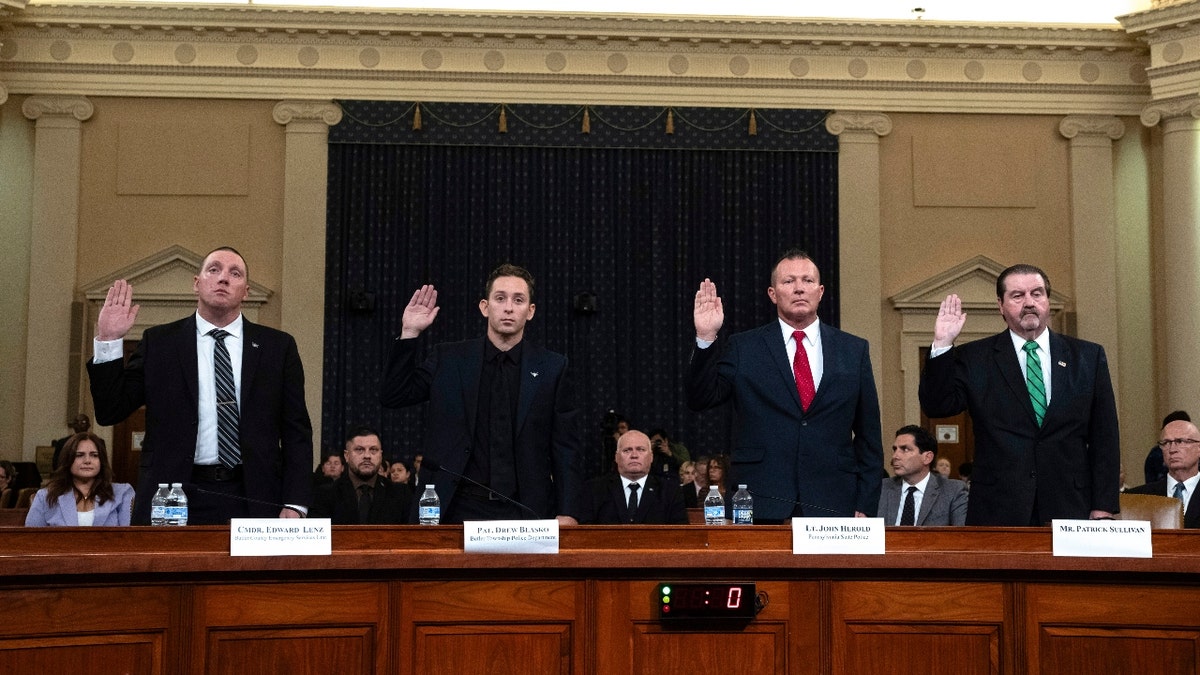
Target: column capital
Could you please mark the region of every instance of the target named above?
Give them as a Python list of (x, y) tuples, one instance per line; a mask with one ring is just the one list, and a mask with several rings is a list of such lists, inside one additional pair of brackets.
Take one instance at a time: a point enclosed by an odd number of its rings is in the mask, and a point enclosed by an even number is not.
[(870, 131), (881, 137), (889, 134), (892, 129), (892, 122), (886, 114), (873, 112), (855, 112), (834, 112), (827, 117), (825, 125), (827, 130), (837, 137), (846, 131)]
[(1200, 119), (1200, 98), (1188, 97), (1155, 102), (1144, 107), (1140, 116), (1141, 121), (1144, 126), (1151, 127), (1158, 125), (1161, 121), (1181, 117), (1190, 117)]
[(342, 118), (342, 110), (338, 105), (330, 101), (312, 100), (286, 100), (278, 103), (274, 106), (272, 113), (274, 121), (282, 125), (287, 125), (295, 121), (300, 122), (322, 122), (328, 126), (338, 125)]
[(87, 121), (94, 114), (94, 107), (88, 98), (81, 96), (43, 96), (39, 95), (27, 98), (22, 105), (22, 111), (25, 117), (32, 120), (37, 120), (45, 116), (50, 117), (71, 117), (80, 122)]
[(1067, 115), (1060, 123), (1059, 130), (1062, 136), (1069, 139), (1075, 139), (1077, 135), (1094, 136), (1106, 136), (1111, 140), (1119, 140), (1125, 132), (1125, 125), (1118, 117), (1103, 115)]

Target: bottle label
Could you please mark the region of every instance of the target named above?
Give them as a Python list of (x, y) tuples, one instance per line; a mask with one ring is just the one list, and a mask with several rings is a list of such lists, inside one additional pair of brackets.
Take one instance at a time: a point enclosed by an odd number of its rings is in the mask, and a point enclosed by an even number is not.
[(419, 506), (419, 520), (440, 520), (440, 506)]
[(166, 507), (161, 505), (152, 506), (151, 513), (151, 520), (163, 520), (166, 516)]
[(725, 513), (723, 505), (717, 505), (713, 506), (704, 506), (705, 520), (716, 520), (718, 519), (723, 520), (725, 516)]
[(748, 509), (734, 509), (733, 516), (733, 522), (736, 524), (752, 524), (752, 510)]
[(168, 506), (164, 508), (165, 516), (168, 521), (173, 521), (177, 520), (186, 521), (188, 514), (188, 510), (186, 506)]

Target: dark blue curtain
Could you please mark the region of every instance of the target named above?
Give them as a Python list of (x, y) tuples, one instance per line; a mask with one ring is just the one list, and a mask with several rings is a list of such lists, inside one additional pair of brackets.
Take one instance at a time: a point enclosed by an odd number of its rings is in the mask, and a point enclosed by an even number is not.
[[(602, 473), (612, 462), (601, 450), (601, 419), (610, 408), (626, 416), (636, 429), (663, 426), (695, 452), (727, 452), (731, 427), (728, 409), (698, 414), (687, 411), (681, 386), (692, 341), (691, 300), (700, 281), (709, 276), (716, 283), (726, 310), (725, 332), (743, 330), (773, 320), (774, 310), (766, 295), (770, 270), (781, 249), (804, 246), (819, 264), (826, 289), (821, 320), (838, 324), (836, 145), (819, 124), (824, 113), (798, 110), (792, 126), (823, 137), (790, 140), (779, 132), (766, 140), (746, 134), (745, 110), (732, 135), (763, 147), (710, 149), (723, 144), (689, 126), (683, 132), (698, 140), (678, 143), (683, 149), (655, 147), (678, 140), (665, 133), (661, 109), (609, 109), (596, 116), (608, 120), (653, 116), (640, 141), (607, 128), (614, 141), (579, 148), (606, 133), (592, 117), (593, 134), (580, 134), (578, 113), (564, 131), (540, 133), (567, 138), (542, 148), (531, 141), (539, 132), (525, 124), (546, 106), (508, 110), (508, 134), (497, 133), (498, 107), (442, 107), (424, 111), (421, 131), (412, 131), (413, 104), (343, 103), (352, 123), (330, 135), (323, 445), (336, 448), (347, 425), (364, 423), (381, 430), (387, 456), (408, 458), (420, 449), (423, 410), (385, 411), (376, 400), (388, 346), (400, 329), (402, 310), (419, 284), (435, 284), (441, 310), (427, 337), (437, 342), (480, 336), (486, 327), (477, 307), (488, 271), (506, 260), (527, 267), (535, 275), (536, 316), (527, 327), (527, 338), (568, 355), (582, 413), (589, 473)], [(596, 313), (577, 313), (573, 299), (584, 292), (596, 294)], [(704, 115), (688, 111), (676, 128)], [(445, 138), (474, 136), (473, 142), (456, 144)], [(456, 119), (460, 127), (435, 126), (445, 119)]]

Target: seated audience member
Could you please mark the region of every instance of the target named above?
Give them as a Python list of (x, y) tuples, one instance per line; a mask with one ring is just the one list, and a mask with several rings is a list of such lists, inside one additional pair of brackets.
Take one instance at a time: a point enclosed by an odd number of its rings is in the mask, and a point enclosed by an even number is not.
[(402, 460), (394, 460), (390, 467), (388, 477), (391, 482), (395, 484), (411, 485), (411, 481), (412, 475), (406, 463)]
[(666, 444), (660, 436), (655, 441), (652, 433), (650, 442), (652, 450), (651, 465), (650, 473), (666, 479), (673, 478), (678, 474), (680, 463), (671, 452), (670, 446)]
[(79, 412), (67, 425), (72, 431), (66, 436), (50, 442), (54, 450), (51, 465), (53, 467), (57, 467), (61, 453), (67, 441), (76, 434), (90, 431), (91, 425), (91, 421), (89, 416)]
[(318, 518), (330, 518), (333, 524), (342, 525), (365, 524), (402, 524), (408, 522), (412, 494), (410, 487), (404, 484), (394, 484), (379, 472), (383, 462), (381, 442), (377, 433), (362, 427), (351, 430), (345, 443), (344, 456), (346, 469), (342, 476), (330, 484), (322, 486), (316, 493), (309, 517)]
[(130, 524), (134, 489), (127, 483), (112, 483), (112, 473), (103, 439), (89, 432), (83, 432), (70, 437), (63, 447), (58, 464), (51, 476), (48, 486), (38, 491), (27, 515), (25, 525), (29, 527), (60, 526), (126, 526)]
[(423, 460), (423, 454), (417, 453), (413, 458), (411, 465), (411, 471), (410, 484), (414, 491), (414, 494), (419, 494), (424, 491), (424, 486), (428, 481), (427, 472), (422, 472), (421, 468)]
[(727, 455), (718, 455), (711, 458), (707, 465), (707, 482), (708, 486), (717, 486), (719, 491), (728, 503), (729, 499), (726, 495), (727, 491), (727, 478), (729, 471), (729, 460)]
[(653, 430), (649, 433), (652, 445), (657, 450), (659, 441), (661, 441), (662, 446), (668, 448), (679, 464), (692, 460), (688, 450), (682, 443), (671, 441), (665, 429), (660, 427)]
[(17, 471), (14, 465), (8, 460), (2, 460), (0, 463), (0, 508), (14, 508), (18, 491), (15, 487), (15, 479), (17, 475)]
[(691, 461), (686, 461), (680, 467), (679, 473), (680, 477), (681, 491), (684, 496), (685, 508), (697, 508), (698, 504), (694, 486), (695, 468), (695, 463)]
[(340, 452), (329, 452), (324, 457), (314, 473), (314, 490), (324, 484), (331, 483), (340, 477), (344, 471), (344, 465), (342, 456)]
[(1200, 430), (1190, 421), (1177, 420), (1168, 423), (1162, 430), (1159, 443), (1167, 470), (1167, 476), (1162, 480), (1129, 489), (1127, 493), (1159, 495), (1180, 499), (1184, 505), (1184, 528), (1200, 528), (1200, 501), (1195, 509), (1189, 508), (1192, 497), (1200, 483)]
[[(1164, 457), (1162, 449), (1156, 444), (1149, 450), (1144, 463), (1145, 484), (1154, 483), (1165, 479), (1167, 475), (1167, 470), (1164, 463)], [(1191, 422), (1189, 414), (1182, 410), (1176, 410), (1165, 416), (1160, 427), (1160, 439), (1162, 429), (1172, 422), (1177, 421)]]
[(630, 430), (618, 437), (615, 458), (618, 474), (597, 478), (590, 482), (581, 524), (687, 524), (688, 520), (680, 487), (672, 475), (665, 477), (650, 472), (652, 452), (649, 438), (640, 431)]
[(895, 477), (883, 478), (877, 514), (889, 525), (918, 526), (960, 526), (965, 524), (968, 499), (966, 486), (963, 481), (947, 478), (940, 473), (930, 470), (937, 453), (937, 440), (921, 426), (909, 425), (898, 430), (893, 443), (891, 465)]
[(694, 466), (693, 481), (691, 487), (692, 496), (694, 497), (697, 507), (701, 506), (704, 498), (708, 492), (708, 465), (711, 458), (707, 455), (700, 455), (695, 461)]
[(952, 471), (952, 466), (950, 460), (944, 457), (942, 458), (938, 458), (934, 470), (945, 478), (950, 478)]
[(378, 467), (378, 472), (380, 476), (385, 477), (389, 476), (390, 470), (390, 462), (385, 459), (381, 459), (380, 463)]

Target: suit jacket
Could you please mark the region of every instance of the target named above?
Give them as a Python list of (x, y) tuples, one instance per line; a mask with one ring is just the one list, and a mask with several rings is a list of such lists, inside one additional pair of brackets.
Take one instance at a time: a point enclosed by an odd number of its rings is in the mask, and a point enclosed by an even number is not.
[[(146, 432), (142, 444), (141, 463), (133, 524), (148, 524), (152, 497), (159, 483), (190, 483), (199, 423), (196, 323), (194, 314), (183, 319), (147, 329), (137, 349), (126, 365), (121, 359), (101, 364), (87, 363), (97, 423), (104, 425), (118, 424), (141, 406), (146, 405)], [(311, 499), (312, 429), (305, 401), (303, 370), (295, 341), (289, 334), (244, 320), (239, 433), (246, 497), (266, 504), (247, 502), (249, 517), (277, 517), (283, 503), (309, 506)]]
[[(920, 511), (916, 515), (914, 525), (919, 526), (960, 526), (965, 524), (967, 512), (968, 494), (966, 485), (962, 480), (948, 479), (936, 472), (931, 472), (921, 504)], [(894, 525), (904, 497), (904, 493), (908, 486), (900, 477), (883, 478), (877, 516), (884, 518), (886, 525)]]
[[(54, 505), (50, 505), (47, 500), (48, 489), (43, 488), (36, 493), (25, 521), (25, 527), (66, 526), (79, 526), (78, 515), (74, 499), (70, 493), (61, 495)], [(126, 483), (112, 483), (114, 498), (94, 507), (93, 526), (129, 526), (131, 519), (131, 509), (134, 498), (134, 491), (131, 485)]]
[(1008, 329), (997, 335), (971, 342), (927, 361), (921, 378), (919, 395), (922, 407), (928, 417), (946, 417), (969, 411), (973, 423), (975, 442), (967, 525), (1029, 526), (1036, 505), (1039, 521), (1088, 518), (1091, 510), (1118, 512), (1120, 456), (1116, 406), (1105, 352), (1100, 345), (1051, 332), (1050, 337), (1051, 401), (1039, 428)]
[(690, 483), (681, 486), (681, 491), (683, 494), (685, 508), (697, 508), (701, 506), (700, 502), (700, 498), (696, 491), (695, 483)]
[(755, 497), (755, 518), (780, 519), (790, 516), (798, 503), (807, 517), (853, 516), (856, 511), (873, 516), (877, 507), (883, 466), (879, 405), (866, 341), (825, 324), (820, 324), (824, 370), (822, 380), (808, 411), (803, 411), (778, 320), (767, 325), (738, 334), (707, 349), (694, 349), (687, 375), (688, 406), (695, 410), (706, 410), (732, 399), (736, 419), (732, 466), (726, 487), (746, 483)]
[[(1162, 496), (1171, 496), (1167, 491), (1167, 481), (1165, 477), (1161, 480), (1125, 490), (1128, 494), (1142, 494)], [(1184, 523), (1184, 528), (1188, 529), (1195, 528), (1200, 528), (1200, 501), (1197, 508), (1190, 508), (1191, 496), (1188, 496), (1188, 502), (1185, 506)]]
[[(561, 514), (579, 518), (583, 486), (580, 468), (582, 441), (578, 428), (578, 414), (567, 378), (567, 357), (526, 342), (522, 350), (521, 377), (515, 429), (514, 454), (518, 493), (514, 498), (546, 519)], [(449, 470), (434, 472), (432, 480), (446, 510), (453, 503), (458, 480), (449, 472), (462, 474), (472, 451), (485, 338), (435, 345), (425, 359), (419, 362), (420, 338), (394, 341), (381, 387), (381, 404), (394, 409), (427, 401), (424, 436), (424, 455)]]
[[(688, 524), (683, 495), (677, 480), (666, 479), (650, 474), (639, 494), (638, 508), (632, 519), (633, 524)], [(619, 474), (612, 474), (594, 479), (589, 484), (588, 501), (581, 524), (627, 524), (631, 522), (628, 507), (628, 493)]]
[(359, 523), (358, 504), (358, 494), (349, 476), (344, 473), (337, 480), (321, 486), (315, 493), (312, 507), (309, 513), (309, 517), (329, 518), (334, 525), (375, 524), (404, 524), (410, 522), (409, 515), (412, 499), (412, 490), (407, 484), (395, 484), (383, 477), (377, 478), (372, 494), (371, 505), (366, 523)]

